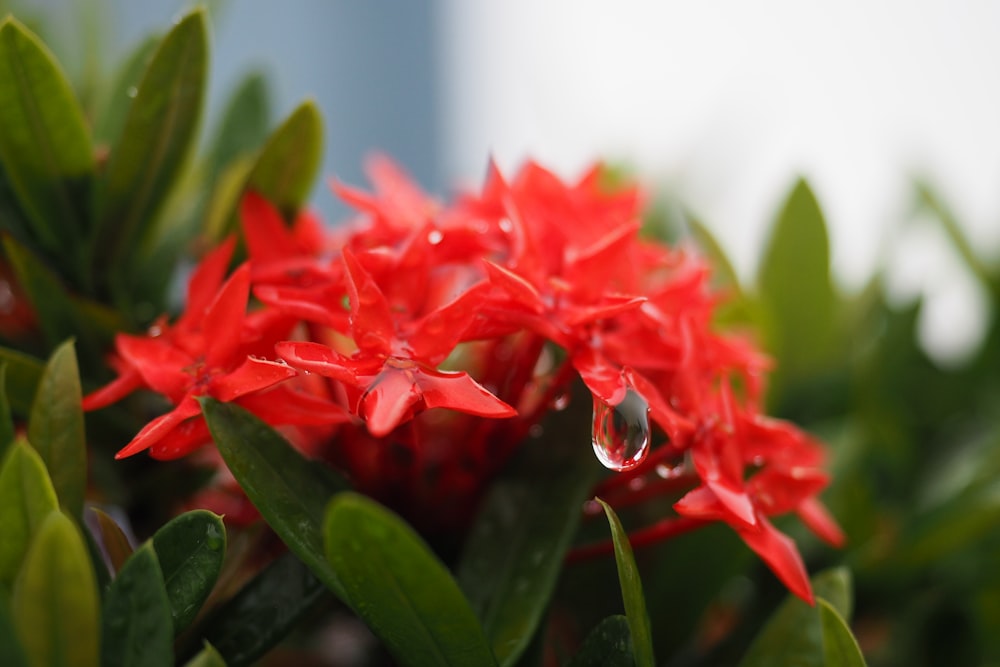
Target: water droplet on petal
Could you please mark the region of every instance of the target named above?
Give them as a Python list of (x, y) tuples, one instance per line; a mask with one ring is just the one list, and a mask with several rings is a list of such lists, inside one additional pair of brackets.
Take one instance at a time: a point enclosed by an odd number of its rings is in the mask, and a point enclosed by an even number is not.
[(685, 466), (681, 464), (675, 466), (671, 466), (666, 464), (658, 464), (655, 469), (657, 475), (663, 479), (674, 479), (682, 476), (685, 472)]
[(607, 468), (617, 471), (629, 470), (640, 464), (649, 450), (650, 433), (647, 402), (636, 392), (629, 387), (623, 400), (617, 405), (611, 406), (595, 395), (592, 432), (592, 445), (598, 460)]
[(428, 242), (432, 245), (437, 245), (441, 243), (443, 239), (443, 233), (439, 230), (434, 229), (430, 231), (427, 236)]
[(570, 402), (570, 396), (569, 392), (562, 392), (557, 394), (553, 400), (552, 405), (553, 409), (557, 411), (561, 411), (567, 408)]

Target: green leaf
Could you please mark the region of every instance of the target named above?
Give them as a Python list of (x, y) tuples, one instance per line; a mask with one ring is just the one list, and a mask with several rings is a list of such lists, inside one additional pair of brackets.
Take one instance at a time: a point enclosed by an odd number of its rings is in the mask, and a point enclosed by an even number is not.
[(306, 459), (269, 426), (243, 408), (206, 397), (201, 399), (203, 413), (217, 447), (227, 466), (243, 490), (265, 520), (284, 542), (338, 597), (342, 596), (339, 580), (324, 556), (322, 537), (324, 511), (329, 498), (335, 493), (348, 488), (346, 483), (330, 475), (324, 475), (318, 465)]
[[(823, 631), (818, 609), (809, 605), (795, 596), (789, 595), (785, 602), (776, 610), (752, 644), (740, 665), (744, 667), (768, 667), (772, 665), (798, 665), (802, 667), (824, 667)], [(850, 618), (852, 605), (850, 586), (850, 573), (844, 568), (836, 568), (820, 573), (812, 579), (813, 595), (826, 599), (843, 618)]]
[(29, 663), (18, 638), (11, 613), (6, 604), (0, 604), (0, 663), (6, 667), (29, 667)]
[(50, 513), (58, 508), (58, 500), (42, 459), (24, 440), (15, 443), (5, 457), (0, 472), (0, 524), (3, 528), (3, 538), (0, 542), (0, 587), (9, 589), (20, 570), (22, 562), (33, 537), (44, 520)]
[(87, 227), (85, 212), (94, 162), (89, 133), (80, 107), (65, 76), (51, 54), (37, 38), (12, 17), (0, 23), (0, 128), (0, 157), (22, 208), (30, 217), (37, 240), (56, 255), (65, 257), (67, 252), (76, 249)]
[(220, 654), (210, 643), (206, 641), (201, 651), (187, 663), (185, 667), (227, 667), (227, 664)]
[(61, 279), (35, 253), (5, 234), (2, 239), (4, 252), (10, 261), (18, 282), (22, 287), (38, 318), (38, 322), (48, 346), (53, 347), (62, 341), (76, 334), (79, 328), (70, 296)]
[(81, 401), (81, 388), (73, 342), (63, 343), (52, 355), (43, 374), (30, 412), (27, 432), (29, 441), (45, 462), (61, 505), (72, 517), (81, 518), (87, 477), (86, 442)]
[(214, 144), (209, 154), (209, 173), (215, 177), (222, 169), (249, 151), (255, 151), (257, 146), (266, 138), (270, 119), (269, 98), (266, 81), (261, 73), (255, 71), (243, 79), (230, 99), (221, 120)]
[(106, 553), (114, 572), (119, 572), (133, 553), (132, 546), (120, 526), (106, 513), (97, 508), (91, 507), (90, 510), (96, 518), (100, 533), (100, 545)]
[(628, 536), (612, 508), (600, 498), (595, 498), (602, 507), (608, 519), (611, 530), (620, 585), (634, 650), (636, 667), (655, 667), (652, 642), (652, 634), (641, 581), (629, 541)]
[(321, 600), (330, 596), (329, 591), (294, 554), (286, 552), (247, 584), (232, 598), (214, 611), (210, 619), (201, 629), (202, 636), (214, 646), (230, 665), (249, 665), (262, 656), (291, 630), (303, 616)]
[(220, 517), (206, 510), (194, 510), (176, 517), (157, 531), (152, 540), (163, 576), (175, 633), (179, 633), (191, 623), (210, 593), (221, 571), (226, 547), (226, 534), (224, 525)]
[(344, 492), (334, 497), (327, 510), (324, 533), (327, 559), (341, 582), (344, 599), (381, 639), (400, 664), (408, 666), (453, 666), (471, 667), (496, 664), (483, 630), (457, 584), (445, 567), (410, 526), (393, 513), (366, 497), (350, 492)]
[(116, 266), (128, 259), (154, 226), (156, 216), (179, 172), (193, 142), (200, 115), (207, 74), (207, 30), (204, 10), (195, 10), (176, 24), (153, 55), (139, 85), (119, 139), (112, 150), (105, 173), (100, 181), (96, 206), (98, 225), (94, 249), (97, 267)]
[(544, 426), (546, 447), (522, 447), (500, 476), (492, 483), (471, 529), (457, 568), (456, 578), (483, 626), (498, 662), (503, 665), (515, 664), (539, 626), (558, 580), (569, 545), (578, 528), (582, 505), (600, 470), (589, 448), (578, 447), (589, 438), (589, 422), (573, 418), (575, 411), (554, 412)]
[[(794, 187), (777, 219), (759, 269), (758, 282), (761, 298), (769, 317), (769, 349), (778, 359), (776, 378), (793, 381), (835, 364), (835, 316), (836, 298), (830, 278), (829, 244), (824, 219), (818, 203), (806, 182), (801, 179)], [(778, 386), (786, 386), (776, 379)]]
[(604, 618), (587, 636), (578, 652), (566, 667), (634, 667), (636, 663), (633, 655), (631, 638), (628, 619), (620, 614)]
[(307, 199), (320, 164), (322, 153), (322, 119), (318, 109), (313, 101), (306, 101), (297, 108), (271, 136), (262, 150), (249, 176), (249, 187), (257, 191), (280, 210), (287, 220), (291, 220)]
[(243, 157), (235, 160), (222, 171), (216, 180), (212, 194), (206, 206), (205, 215), (204, 231), (209, 238), (219, 242), (234, 229), (237, 223), (237, 217), (236, 212), (246, 185), (248, 176), (254, 164), (253, 157)]
[(0, 347), (0, 360), (5, 364), (4, 385), (8, 401), (12, 410), (19, 415), (26, 416), (29, 412), (40, 381), (45, 368), (44, 363), (36, 358), (13, 349)]
[(11, 606), (18, 635), (31, 664), (72, 667), (96, 667), (99, 663), (99, 605), (94, 573), (82, 538), (73, 521), (63, 513), (54, 510), (42, 523), (30, 547), (15, 585)]
[(123, 61), (118, 71), (101, 108), (95, 115), (94, 139), (95, 143), (109, 144), (117, 139), (123, 128), (127, 112), (134, 97), (137, 93), (137, 87), (154, 51), (161, 41), (161, 35), (149, 35), (138, 44)]
[(8, 449), (15, 439), (16, 433), (6, 389), (7, 362), (0, 358), (0, 459), (3, 459)]
[(151, 545), (147, 542), (132, 555), (113, 581), (103, 600), (101, 651), (101, 667), (169, 667), (173, 665), (171, 613), (157, 556)]
[(835, 608), (828, 601), (818, 597), (817, 602), (819, 610), (823, 635), (823, 644), (825, 659), (825, 667), (865, 667), (865, 661), (857, 643), (844, 620)]

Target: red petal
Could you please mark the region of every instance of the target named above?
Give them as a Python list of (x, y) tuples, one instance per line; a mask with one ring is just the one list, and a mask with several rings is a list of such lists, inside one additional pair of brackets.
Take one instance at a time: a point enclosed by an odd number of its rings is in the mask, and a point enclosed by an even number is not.
[(420, 390), (407, 373), (398, 369), (389, 368), (379, 375), (372, 386), (363, 394), (359, 407), (359, 413), (366, 419), (368, 431), (375, 437), (382, 437), (387, 435), (399, 425), (411, 418), (421, 399)]
[(297, 374), (296, 370), (283, 363), (253, 358), (247, 358), (239, 367), (229, 374), (212, 377), (208, 393), (222, 402), (227, 402), (244, 395), (270, 387)]
[(624, 399), (627, 387), (620, 367), (608, 361), (606, 357), (590, 345), (584, 345), (575, 350), (570, 360), (591, 392), (609, 405), (616, 405)]
[(515, 416), (518, 411), (492, 394), (464, 372), (448, 373), (419, 368), (416, 371), (416, 380), (423, 394), (424, 401), (427, 408), (447, 408), (483, 417), (503, 418)]
[(488, 260), (483, 260), (487, 274), (491, 283), (501, 288), (520, 304), (528, 308), (531, 312), (542, 313), (545, 309), (545, 304), (538, 290), (527, 280), (510, 270), (500, 266)]
[(149, 453), (152, 458), (160, 460), (171, 460), (186, 456), (200, 447), (211, 442), (212, 438), (203, 416), (195, 416), (180, 423), (169, 436), (162, 439), (149, 449)]
[(845, 536), (842, 530), (821, 502), (815, 498), (808, 498), (799, 505), (797, 512), (802, 521), (819, 537), (834, 547), (842, 547), (846, 540)]
[(256, 192), (248, 191), (244, 196), (240, 207), (243, 232), (251, 260), (257, 263), (263, 263), (275, 261), (283, 261), (300, 253), (291, 237), (290, 231), (282, 219), (277, 209)]
[(254, 295), (263, 303), (306, 321), (321, 324), (339, 330), (345, 330), (348, 323), (347, 314), (334, 297), (335, 291), (332, 286), (326, 289), (265, 285), (254, 287)]
[(177, 323), (177, 327), (184, 329), (193, 329), (199, 326), (206, 310), (216, 295), (223, 280), (235, 246), (235, 238), (230, 237), (211, 252), (204, 257), (198, 266), (193, 272), (188, 285), (187, 300), (185, 312)]
[(193, 369), (195, 360), (162, 338), (149, 338), (120, 334), (116, 338), (116, 349), (123, 359), (140, 373), (146, 385), (176, 403), (180, 401), (192, 383), (194, 377), (183, 369)]
[(227, 368), (235, 363), (242, 335), (242, 325), (248, 302), (250, 283), (250, 268), (248, 264), (244, 264), (229, 278), (207, 310), (201, 327), (207, 343), (205, 364), (211, 368)]
[(391, 352), (392, 342), (395, 337), (395, 327), (387, 300), (369, 273), (364, 269), (350, 250), (345, 248), (343, 252), (343, 260), (347, 269), (349, 290), (352, 310), (351, 323), (354, 340), (359, 349), (365, 353), (387, 355)]
[(761, 557), (784, 584), (796, 595), (811, 605), (814, 605), (814, 598), (806, 569), (794, 541), (779, 531), (764, 517), (760, 517), (755, 528), (734, 527), (747, 545)]
[(186, 420), (198, 414), (200, 410), (197, 402), (188, 395), (177, 407), (169, 412), (151, 421), (133, 438), (131, 442), (116, 454), (115, 458), (120, 459), (130, 456), (149, 448), (163, 440), (174, 435), (178, 426)]
[(289, 425), (320, 426), (332, 424), (347, 423), (353, 420), (353, 416), (343, 406), (285, 386), (279, 386), (265, 392), (240, 397), (237, 403), (251, 411), (262, 420), (272, 425)]
[(406, 338), (414, 359), (433, 365), (440, 363), (450, 354), (479, 311), (476, 307), (481, 305), (486, 292), (490, 289), (487, 283), (481, 282), (466, 290), (450, 303), (444, 305), (425, 316), (415, 324), (413, 333)]
[(361, 386), (361, 375), (374, 375), (382, 365), (382, 361), (358, 362), (341, 355), (327, 346), (313, 342), (285, 341), (277, 344), (275, 348), (278, 356), (287, 361), (291, 366), (332, 378), (353, 386)]
[(83, 397), (82, 402), (83, 411), (91, 411), (105, 407), (120, 400), (144, 385), (141, 374), (133, 367), (129, 366), (115, 379), (103, 387)]

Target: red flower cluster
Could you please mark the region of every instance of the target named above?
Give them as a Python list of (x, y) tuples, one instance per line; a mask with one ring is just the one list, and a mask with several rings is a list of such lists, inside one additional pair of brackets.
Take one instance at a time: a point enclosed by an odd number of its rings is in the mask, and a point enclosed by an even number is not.
[(684, 493), (674, 506), (678, 515), (634, 534), (636, 542), (662, 538), (713, 520), (729, 523), (797, 595), (812, 600), (808, 579), (796, 547), (767, 517), (794, 511), (824, 539), (838, 545), (843, 537), (816, 497), (827, 483), (820, 446), (804, 433), (760, 414), (760, 400), (767, 361), (747, 340), (717, 334), (710, 325), (717, 298), (708, 288), (708, 269), (695, 255), (640, 238), (639, 195), (635, 189), (607, 192), (596, 168), (570, 186), (536, 164), (528, 164), (510, 181), (492, 168), (482, 190), (446, 206), (424, 195), (393, 163), (379, 157), (370, 163), (374, 194), (336, 185), (335, 191), (359, 212), (352, 226), (325, 236), (314, 219), (304, 214), (289, 226), (269, 203), (251, 192), (242, 203), (243, 236), (250, 259), (225, 278), (234, 242), (227, 242), (205, 258), (191, 279), (186, 312), (172, 325), (162, 320), (145, 336), (119, 335), (112, 362), (119, 379), (85, 399), (88, 410), (104, 406), (141, 387), (162, 394), (176, 407), (147, 425), (119, 454), (120, 458), (146, 449), (159, 459), (184, 456), (210, 440), (194, 397), (204, 395), (239, 403), (272, 425), (325, 426), (322, 442), (311, 447), (346, 472), (361, 491), (450, 525), (467, 521), (473, 498), (548, 410), (564, 408), (569, 385), (578, 375), (594, 395), (594, 451), (605, 466), (622, 473), (603, 482), (599, 493), (621, 506), (660, 493)]

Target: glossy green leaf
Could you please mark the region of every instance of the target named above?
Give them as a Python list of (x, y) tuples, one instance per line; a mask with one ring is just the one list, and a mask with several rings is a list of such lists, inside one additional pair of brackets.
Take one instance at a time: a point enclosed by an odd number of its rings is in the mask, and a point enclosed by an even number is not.
[(825, 222), (818, 203), (806, 182), (800, 180), (794, 187), (777, 219), (760, 265), (758, 280), (761, 299), (769, 317), (769, 350), (778, 360), (776, 378), (799, 378), (834, 364), (836, 298), (830, 278), (829, 244)]
[(321, 162), (323, 134), (321, 114), (313, 101), (307, 101), (300, 105), (271, 135), (261, 152), (250, 174), (248, 186), (260, 193), (280, 210), (287, 219), (291, 220), (307, 199)]
[(81, 389), (75, 350), (71, 341), (63, 344), (52, 355), (41, 378), (28, 421), (28, 439), (32, 446), (37, 450), (47, 467), (61, 505), (73, 517), (81, 518), (87, 477), (86, 441), (81, 403)]
[(231, 473), (265, 520), (284, 542), (339, 598), (342, 594), (338, 578), (324, 557), (322, 537), (324, 511), (331, 495), (347, 488), (346, 482), (322, 473), (321, 467), (305, 458), (273, 429), (243, 408), (206, 397), (201, 399), (203, 413), (217, 447)]
[[(573, 418), (574, 411), (555, 412), (545, 424), (546, 447), (523, 447), (490, 487), (470, 532), (457, 567), (456, 578), (481, 622), (500, 665), (514, 665), (540, 624), (562, 569), (565, 555), (579, 524), (582, 506), (601, 469), (589, 448), (579, 448), (579, 442), (589, 439), (589, 422)], [(573, 400), (589, 400), (589, 396), (574, 396)]]
[(15, 584), (11, 607), (18, 636), (31, 664), (36, 665), (75, 667), (96, 667), (99, 663), (99, 607), (97, 587), (85, 544), (74, 522), (63, 513), (54, 510), (42, 523), (29, 549)]
[(641, 581), (628, 536), (612, 508), (600, 498), (595, 498), (606, 514), (611, 530), (620, 585), (634, 650), (636, 667), (655, 667), (655, 661), (653, 653), (652, 634)]
[(176, 178), (193, 143), (201, 111), (207, 75), (207, 30), (204, 10), (195, 10), (177, 23), (156, 50), (138, 86), (119, 138), (112, 150), (105, 173), (99, 183), (97, 206), (97, 233), (94, 250), (97, 261), (115, 263), (125, 261), (154, 226), (155, 218)]
[(95, 143), (110, 144), (118, 138), (123, 128), (128, 110), (137, 92), (137, 88), (155, 50), (163, 38), (158, 35), (150, 35), (141, 41), (122, 62), (102, 107), (95, 115), (94, 138)]
[(246, 185), (248, 176), (254, 164), (254, 159), (250, 157), (242, 157), (235, 160), (222, 171), (216, 180), (214, 189), (206, 207), (204, 230), (208, 238), (220, 241), (235, 228), (237, 221), (237, 210)]
[(233, 597), (213, 612), (211, 617), (201, 629), (202, 636), (214, 646), (230, 666), (250, 665), (289, 633), (299, 620), (320, 601), (330, 596), (329, 591), (294, 554), (286, 552), (248, 583)]
[(226, 532), (221, 517), (205, 510), (195, 510), (180, 515), (162, 527), (154, 534), (152, 541), (163, 576), (175, 633), (179, 633), (191, 623), (210, 593), (221, 571), (226, 549)]
[(127, 537), (115, 520), (106, 513), (91, 506), (90, 510), (97, 519), (99, 531), (100, 545), (107, 557), (114, 572), (119, 572), (133, 553), (133, 549)]
[(587, 636), (576, 655), (568, 662), (567, 667), (634, 667), (636, 663), (633, 655), (631, 638), (628, 619), (620, 614), (604, 618)]
[(266, 79), (258, 71), (248, 75), (242, 80), (230, 99), (219, 123), (215, 141), (209, 155), (209, 173), (214, 176), (233, 161), (248, 152), (255, 152), (257, 148), (266, 138), (271, 116)]
[[(754, 641), (741, 663), (741, 667), (769, 667), (773, 665), (792, 665), (824, 667), (823, 633), (819, 609), (790, 594), (785, 602), (776, 610)], [(844, 619), (851, 616), (852, 606), (850, 573), (844, 568), (835, 568), (816, 575), (812, 580), (814, 596), (824, 598)]]
[(171, 612), (157, 556), (151, 545), (147, 542), (133, 554), (115, 578), (103, 599), (101, 649), (101, 667), (171, 667), (173, 663)]
[(383, 642), (401, 665), (413, 667), (454, 665), (463, 667), (490, 666), (496, 663), (480, 624), (451, 574), (410, 526), (393, 513), (366, 497), (350, 492), (344, 492), (334, 497), (327, 511), (324, 532), (327, 559), (341, 582), (344, 599)]
[(0, 347), (0, 360), (5, 364), (4, 383), (7, 399), (13, 412), (19, 415), (26, 416), (29, 412), (45, 367), (44, 363), (36, 358), (13, 349)]
[(7, 369), (7, 362), (0, 358), (0, 460), (2, 460), (8, 449), (13, 443), (16, 433), (14, 425), (9, 402), (7, 396), (7, 385), (6, 381)]
[(61, 257), (76, 248), (87, 227), (84, 215), (94, 163), (89, 133), (80, 107), (65, 76), (46, 47), (18, 21), (8, 17), (0, 25), (0, 128), (0, 156), (12, 188), (17, 194), (21, 206), (31, 219), (35, 236), (40, 243)]
[(227, 667), (227, 663), (216, 649), (210, 643), (205, 642), (203, 648), (196, 656), (186, 663), (185, 667)]
[(3, 537), (0, 541), (0, 587), (9, 589), (20, 570), (23, 559), (33, 537), (46, 517), (58, 507), (57, 497), (42, 459), (24, 440), (15, 443), (5, 457), (0, 472), (0, 521)]
[(825, 660), (825, 667), (865, 667), (865, 661), (856, 640), (844, 620), (836, 609), (826, 599), (818, 598), (817, 601), (821, 622)]

